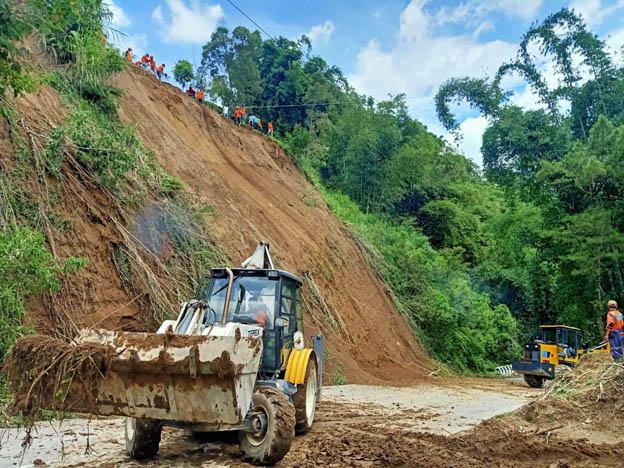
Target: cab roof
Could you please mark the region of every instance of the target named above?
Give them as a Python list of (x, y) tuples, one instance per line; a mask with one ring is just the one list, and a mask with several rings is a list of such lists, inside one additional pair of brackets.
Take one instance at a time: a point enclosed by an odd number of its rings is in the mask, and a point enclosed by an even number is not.
[[(293, 280), (300, 286), (303, 284), (302, 280), (300, 278), (293, 274), (284, 270), (276, 269), (254, 269), (232, 268), (232, 271), (235, 277), (245, 272), (248, 274), (255, 276), (261, 276), (270, 277), (276, 275)], [(211, 270), (211, 275), (214, 277), (222, 277), (227, 276), (226, 269), (224, 268), (216, 268)]]
[(574, 330), (579, 331), (581, 330), (579, 328), (563, 325), (540, 325), (539, 328), (561, 328)]

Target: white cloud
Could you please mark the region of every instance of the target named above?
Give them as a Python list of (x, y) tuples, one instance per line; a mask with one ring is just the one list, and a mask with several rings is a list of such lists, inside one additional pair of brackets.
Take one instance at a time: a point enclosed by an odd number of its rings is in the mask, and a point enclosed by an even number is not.
[(329, 20), (321, 24), (313, 26), (307, 34), (307, 36), (315, 47), (322, 47), (327, 46), (330, 40), (335, 28), (333, 22)]
[(131, 26), (131, 21), (125, 13), (122, 8), (117, 5), (111, 0), (107, 0), (105, 3), (112, 15), (111, 26), (116, 29), (127, 27)]
[(607, 36), (606, 43), (611, 52), (613, 56), (620, 64), (624, 63), (624, 27), (610, 32)]
[(204, 4), (198, 0), (190, 0), (189, 4), (184, 0), (166, 0), (165, 2), (168, 8), (168, 15), (165, 14), (161, 5), (157, 6), (152, 12), (152, 17), (161, 28), (163, 41), (167, 43), (187, 43), (202, 44), (209, 40), (211, 35), (216, 29), (218, 21), (223, 18), (224, 14), (222, 8), (219, 4), (211, 5)]
[(602, 0), (573, 0), (570, 4), (570, 8), (574, 9), (577, 13), (581, 14), (586, 23), (591, 28), (600, 25), (604, 20), (618, 9), (624, 6), (624, 0), (619, 0), (614, 4), (609, 6), (605, 6), (602, 4)]
[(378, 41), (373, 39), (357, 54), (355, 72), (348, 77), (349, 81), (359, 92), (381, 99), (386, 97), (388, 93), (396, 94), (404, 92), (411, 98), (408, 102), (412, 114), (430, 127), (436, 122), (434, 103), (433, 98), (439, 87), (447, 78), (458, 76), (476, 76), (493, 75), (502, 63), (514, 57), (517, 49), (516, 45), (500, 40), (485, 42), (480, 41), (470, 33), (454, 35), (438, 35), (436, 25), (435, 13), (429, 13), (423, 8), (427, 2), (423, 0), (412, 0), (401, 14), (399, 29), (393, 46), (387, 50), (383, 49)]
[[(521, 1), (517, 0), (466, 0), (453, 7), (443, 6), (433, 15), (435, 23), (440, 25), (448, 23), (459, 23), (471, 27), (479, 23), (483, 17), (490, 13), (496, 12), (500, 12), (510, 17), (524, 19), (531, 19), (536, 15), (544, 0), (525, 0)], [(426, 0), (421, 2), (421, 6), (428, 2)]]
[(482, 157), (480, 149), (482, 144), (482, 137), (489, 124), (487, 119), (481, 116), (479, 117), (471, 117), (464, 120), (460, 126), (460, 130), (463, 137), (459, 144), (459, 148), (464, 155), (469, 158), (478, 165), (482, 167)]

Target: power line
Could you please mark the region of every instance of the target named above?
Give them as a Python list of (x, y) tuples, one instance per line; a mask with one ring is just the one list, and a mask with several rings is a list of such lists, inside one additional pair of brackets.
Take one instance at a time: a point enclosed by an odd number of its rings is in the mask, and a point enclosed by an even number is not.
[(227, 0), (230, 4), (248, 19), (256, 26), (266, 35), (272, 39), (276, 39), (274, 37), (265, 30), (255, 21), (248, 15), (230, 0)]
[(291, 104), (275, 105), (253, 106), (245, 106), (246, 108), (251, 109), (269, 108), (302, 107), (324, 106), (335, 105), (345, 105), (345, 102), (338, 102), (332, 103), (328, 102), (326, 103), (320, 103), (298, 104)]

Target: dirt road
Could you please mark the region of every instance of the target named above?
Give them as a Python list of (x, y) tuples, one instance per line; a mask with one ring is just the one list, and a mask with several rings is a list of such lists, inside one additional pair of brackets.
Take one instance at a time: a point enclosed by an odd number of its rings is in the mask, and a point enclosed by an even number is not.
[[(373, 434), (408, 434), (416, 431), (444, 435), (453, 434), (470, 428), (483, 420), (515, 409), (524, 404), (535, 393), (523, 385), (508, 381), (469, 379), (459, 379), (411, 387), (401, 388), (348, 385), (325, 388), (314, 427), (310, 434), (296, 439), (290, 453), (280, 466), (315, 466), (318, 454), (309, 452), (321, 441), (340, 442), (347, 432)], [(145, 466), (164, 467), (217, 467), (248, 466), (240, 461), (237, 445), (234, 440), (199, 440), (179, 430), (165, 428), (158, 458), (141, 464), (132, 461), (125, 455), (123, 418), (96, 420), (75, 419), (63, 421), (62, 425), (46, 423), (37, 425), (31, 446), (22, 457), (21, 443), (25, 433), (13, 429), (5, 432), (0, 453), (0, 467), (62, 466), (117, 467)], [(354, 452), (353, 459), (358, 461), (358, 453)], [(357, 466), (377, 466), (365, 463)]]

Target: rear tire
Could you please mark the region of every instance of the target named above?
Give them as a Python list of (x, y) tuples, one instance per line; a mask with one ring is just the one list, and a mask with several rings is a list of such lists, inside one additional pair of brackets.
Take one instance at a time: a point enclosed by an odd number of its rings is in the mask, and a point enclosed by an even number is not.
[(526, 374), (525, 373), (524, 378), (525, 381), (530, 387), (535, 388), (542, 388), (544, 380), (544, 377)]
[(156, 455), (159, 449), (159, 444), (161, 439), (162, 429), (162, 423), (158, 420), (150, 419), (132, 418), (128, 417), (126, 420), (125, 430), (126, 448), (131, 458), (139, 460), (152, 457)]
[(303, 384), (299, 385), (297, 391), (293, 397), (296, 415), (296, 420), (295, 431), (297, 435), (303, 435), (310, 431), (314, 420), (315, 412), (317, 401), (317, 389), (318, 381), (316, 360), (312, 356), (308, 363), (307, 367), (306, 376)]
[(240, 447), (244, 460), (257, 465), (271, 465), (280, 461), (288, 452), (294, 438), (295, 418), (295, 408), (283, 392), (270, 387), (262, 387), (257, 389), (253, 396), (254, 411), (262, 411), (267, 419), (266, 429), (263, 433), (239, 432)]

